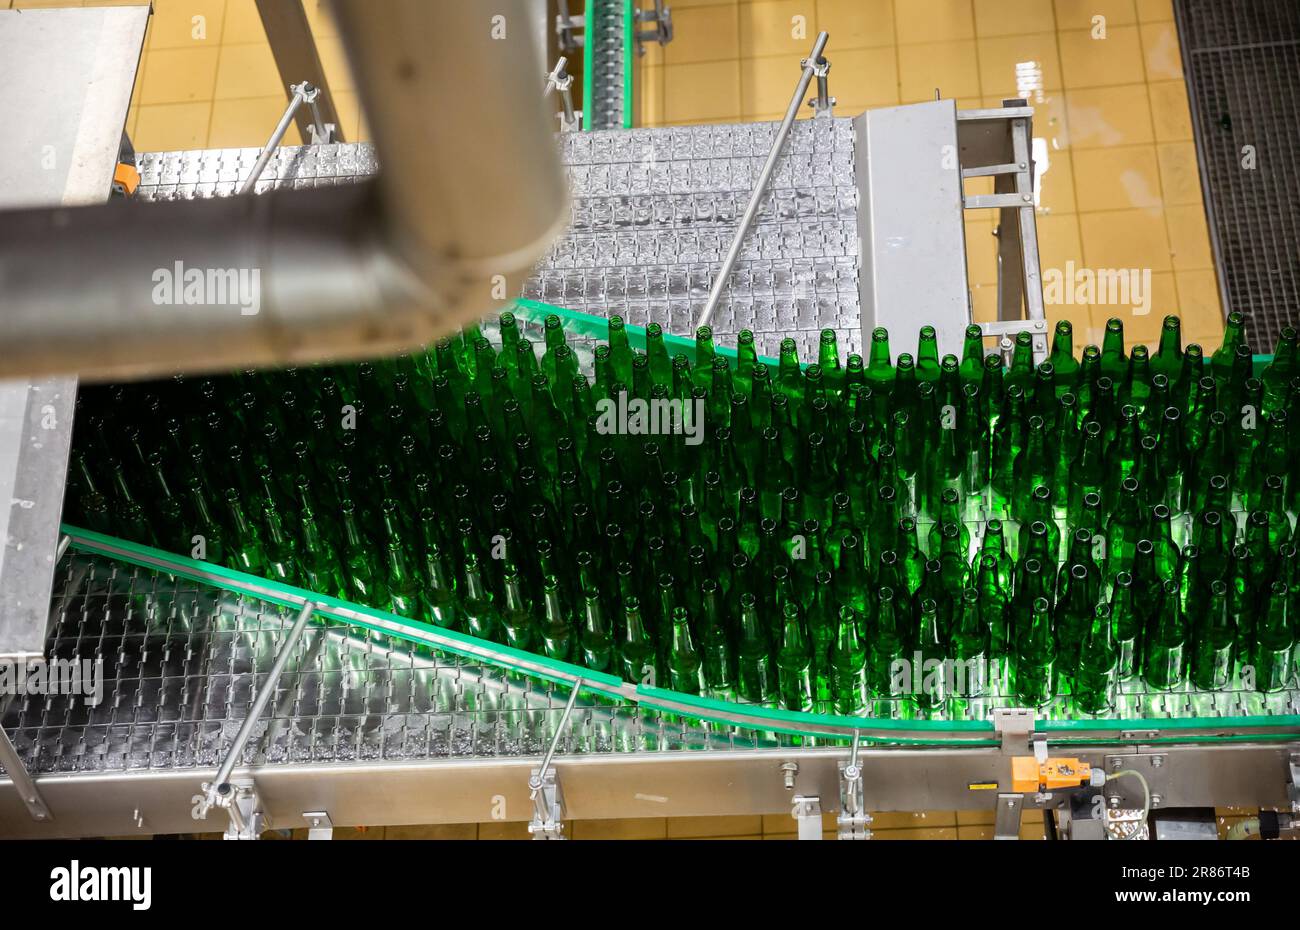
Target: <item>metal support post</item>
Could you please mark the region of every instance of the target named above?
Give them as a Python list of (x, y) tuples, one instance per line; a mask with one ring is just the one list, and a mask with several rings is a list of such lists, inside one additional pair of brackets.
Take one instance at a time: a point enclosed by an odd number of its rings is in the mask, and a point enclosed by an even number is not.
[(869, 827), (872, 819), (865, 809), (863, 777), (858, 761), (860, 734), (855, 731), (849, 761), (839, 765), (840, 779), (840, 812), (837, 818), (838, 840), (866, 840), (871, 838)]
[(808, 105), (814, 110), (814, 118), (832, 118), (836, 98), (829, 96), (828, 83), (828, 76), (830, 68), (830, 62), (823, 56), (816, 60), (814, 68), (814, 74), (817, 80), (817, 92), (815, 97), (808, 101)]
[(18, 790), (19, 795), (33, 820), (44, 823), (54, 820), (35, 783), (24, 765), (7, 733), (0, 726), (0, 765)]
[(332, 840), (333, 834), (333, 825), (328, 813), (323, 811), (315, 811), (311, 812), (304, 812), (303, 817), (309, 825), (307, 840)]
[(529, 825), (529, 831), (536, 840), (563, 840), (563, 797), (555, 773), (551, 768), (551, 762), (573, 711), (583, 681), (580, 677), (574, 682), (568, 702), (557, 725), (555, 734), (541, 765), (530, 774), (529, 782), (530, 794), (534, 804), (534, 816)]
[(213, 806), (226, 808), (230, 814), (232, 826), (239, 835), (256, 826), (254, 820), (260, 820), (260, 809), (250, 780), (233, 786), (229, 780), (261, 716), (274, 693), (279, 679), (304, 631), (316, 605), (309, 601), (304, 604), (278, 653), (261, 691), (257, 695), (212, 782), (203, 786), (204, 798), (199, 813), (203, 818)]
[(994, 836), (994, 840), (1019, 840), (1020, 830), (1025, 798), (1021, 794), (1005, 793), (997, 795)]
[(559, 0), (555, 26), (560, 50), (566, 53), (571, 53), (583, 47), (585, 36), (578, 31), (585, 27), (585, 15), (570, 16), (568, 9), (568, 0)]
[(574, 78), (567, 73), (567, 57), (561, 56), (558, 60), (554, 69), (548, 74), (544, 97), (549, 97), (553, 91), (560, 94), (563, 110), (559, 115), (562, 132), (579, 131), (581, 122), (581, 113), (574, 110), (571, 89)]
[[(249, 177), (240, 190), (240, 194), (247, 194), (253, 191), (257, 182), (269, 161), (273, 157), (298, 109), (304, 102), (313, 105), (319, 92), (314, 86), (306, 82), (289, 87), (293, 94), (284, 113), (253, 167)], [(319, 124), (319, 111), (314, 109), (317, 127), (322, 139), (326, 137), (324, 127)]]
[(1291, 804), (1293, 813), (1300, 814), (1300, 750), (1289, 752), (1288, 761), (1288, 794)]
[(756, 217), (792, 125), (807, 94), (808, 88), (828, 41), (828, 33), (824, 31), (818, 35), (809, 57), (801, 61), (802, 72), (784, 117), (776, 132), (770, 151), (757, 179), (754, 190), (722, 264), (715, 276), (707, 302), (695, 324), (697, 329), (709, 324), (729, 280), (746, 237)]
[(793, 815), (798, 825), (798, 840), (819, 840), (823, 839), (822, 830), (822, 813), (819, 798), (814, 796), (794, 796), (794, 808)]

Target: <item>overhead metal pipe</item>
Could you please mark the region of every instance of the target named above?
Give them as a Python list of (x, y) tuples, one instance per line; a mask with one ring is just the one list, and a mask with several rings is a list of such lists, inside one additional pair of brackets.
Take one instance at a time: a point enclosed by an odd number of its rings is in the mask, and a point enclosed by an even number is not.
[(524, 279), (567, 220), (568, 197), (546, 108), (537, 101), (538, 52), (526, 28), (525, 0), (501, 0), (487, 13), (477, 4), (431, 4), (424, 0), (335, 0), (335, 10), (382, 164), (380, 177), (353, 185), (203, 201), (29, 210), (0, 214), (0, 378), (66, 373), (99, 380), (372, 357), (426, 345), (442, 333), (517, 296)]

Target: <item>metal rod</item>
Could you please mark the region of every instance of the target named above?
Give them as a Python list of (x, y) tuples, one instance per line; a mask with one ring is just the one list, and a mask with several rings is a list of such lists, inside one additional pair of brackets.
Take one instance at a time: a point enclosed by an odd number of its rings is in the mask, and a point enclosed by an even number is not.
[(71, 543), (71, 537), (65, 534), (60, 537), (54, 560), (56, 565), (60, 562), (66, 553)]
[(275, 152), (293, 120), (296, 112), (302, 103), (314, 98), (315, 90), (310, 84), (305, 82), (292, 86), (293, 95), (284, 113), (256, 162), (249, 177), (240, 190), (240, 194), (249, 194), (254, 188), (256, 183)]
[(577, 117), (573, 105), (571, 89), (573, 78), (567, 72), (567, 57), (560, 56), (553, 71), (548, 74), (544, 97), (549, 97), (552, 91), (558, 92), (561, 98), (563, 108), (562, 125), (567, 130), (576, 127)]
[(326, 130), (316, 96), (314, 96), (307, 101), (311, 109), (315, 132), (315, 137), (313, 141), (316, 144), (326, 144), (332, 141), (330, 133)]
[(706, 305), (696, 323), (696, 328), (708, 325), (714, 313), (734, 267), (745, 239), (754, 221), (789, 132), (806, 95), (818, 60), (822, 55), (828, 40), (828, 33), (824, 31), (819, 33), (809, 57), (802, 62), (802, 71), (795, 91), (777, 132), (750, 199), (723, 263), (716, 276)]
[(583, 679), (579, 678), (574, 682), (570, 696), (560, 720), (557, 726), (555, 734), (536, 776), (530, 778), (530, 790), (535, 797), (543, 782), (564, 731), (565, 726), (575, 705)]
[(51, 822), (53, 818), (37, 787), (18, 754), (16, 749), (4, 729), (0, 725), (0, 762), (9, 778), (14, 784), (32, 819), (44, 823)]
[(279, 652), (262, 689), (257, 695), (218, 771), (211, 784), (209, 795), (215, 804), (215, 797), (228, 782), (230, 776), (242, 755), (243, 751), (261, 715), (274, 693), (279, 679), (316, 606), (314, 602), (305, 603)]

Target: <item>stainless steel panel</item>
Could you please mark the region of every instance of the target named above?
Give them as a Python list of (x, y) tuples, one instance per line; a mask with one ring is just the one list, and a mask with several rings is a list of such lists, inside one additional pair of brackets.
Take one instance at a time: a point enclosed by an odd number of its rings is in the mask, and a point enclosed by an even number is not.
[[(150, 8), (143, 5), (92, 9), (0, 10), (0, 139), (0, 210), (37, 206), (94, 204), (108, 199)], [(51, 585), (76, 392), (76, 379), (58, 376), (39, 381), (0, 381), (0, 660), (24, 661), (43, 656)], [(22, 346), (7, 346), (4, 351), (21, 352)], [(6, 288), (0, 275), (0, 295)]]
[(853, 120), (857, 141), (855, 166), (861, 201), (857, 215), (863, 267), (860, 275), (863, 341), (869, 341), (869, 329), (880, 325), (890, 329), (892, 352), (916, 352), (918, 331), (923, 324), (936, 327), (940, 354), (960, 354), (965, 327), (970, 324), (962, 197), (955, 101), (939, 101), (870, 111)]

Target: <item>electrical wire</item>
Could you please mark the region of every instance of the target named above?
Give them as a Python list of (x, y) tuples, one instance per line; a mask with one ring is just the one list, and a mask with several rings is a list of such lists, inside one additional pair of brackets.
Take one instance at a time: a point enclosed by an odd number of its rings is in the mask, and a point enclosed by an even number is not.
[(1143, 788), (1144, 794), (1144, 800), (1142, 820), (1145, 822), (1149, 815), (1151, 804), (1151, 795), (1148, 782), (1144, 776), (1138, 771), (1129, 769), (1115, 772), (1107, 774), (1105, 781), (1110, 782), (1119, 778), (1125, 775), (1130, 775), (1136, 777), (1140, 782)]

